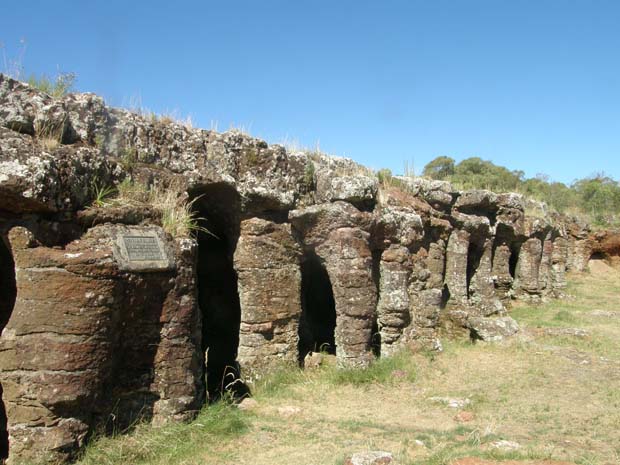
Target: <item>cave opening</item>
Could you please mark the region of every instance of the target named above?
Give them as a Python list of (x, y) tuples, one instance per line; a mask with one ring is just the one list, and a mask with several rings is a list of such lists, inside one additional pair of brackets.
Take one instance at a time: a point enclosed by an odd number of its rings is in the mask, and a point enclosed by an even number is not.
[(518, 243), (514, 243), (511, 247), (511, 253), (509, 259), (509, 273), (513, 280), (516, 279), (516, 273), (520, 250), (521, 245)]
[(383, 251), (381, 250), (372, 250), (372, 278), (375, 286), (377, 299), (375, 303), (373, 317), (371, 341), (370, 345), (371, 351), (376, 358), (381, 357), (381, 345), (382, 341), (378, 310), (379, 302), (381, 294), (381, 258)]
[(325, 352), (331, 354), (336, 354), (335, 334), (336, 322), (336, 312), (332, 286), (328, 273), (318, 256), (312, 253), (307, 253), (301, 263), (301, 273), (302, 277), (301, 290), (302, 313), (300, 318), (298, 351), (300, 364), (303, 364), (304, 357), (310, 352)]
[[(17, 295), (16, 279), (15, 272), (15, 265), (8, 241), (5, 237), (0, 236), (0, 334), (8, 322), (14, 307)], [(3, 395), (3, 388), (0, 383), (0, 460), (8, 458), (9, 446), (7, 418)]]
[(590, 259), (593, 260), (607, 260), (608, 258), (607, 254), (601, 251), (597, 251), (597, 252), (592, 253)]
[(202, 316), (202, 349), (205, 355), (206, 391), (208, 401), (213, 402), (226, 393), (238, 399), (247, 396), (249, 392), (247, 387), (241, 380), (240, 368), (237, 361), (241, 315), (241, 310), (237, 284), (237, 275), (232, 261), (239, 236), (240, 222), (240, 199), (238, 193), (227, 184), (213, 184), (194, 192), (190, 192), (199, 228), (195, 231), (198, 247), (197, 280), (198, 300)]
[(468, 248), (467, 258), (466, 281), (466, 285), (468, 297), (472, 296), (471, 295), (470, 286), (473, 277), (480, 264), (480, 262), (484, 253), (484, 249), (483, 245), (474, 241), (470, 241)]

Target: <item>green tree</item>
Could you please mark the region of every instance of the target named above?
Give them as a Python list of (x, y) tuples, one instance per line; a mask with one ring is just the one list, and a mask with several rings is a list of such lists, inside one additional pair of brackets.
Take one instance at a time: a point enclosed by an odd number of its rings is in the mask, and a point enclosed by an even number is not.
[(423, 175), (435, 179), (442, 180), (454, 174), (455, 166), (455, 161), (453, 158), (445, 156), (440, 156), (427, 163), (423, 170)]

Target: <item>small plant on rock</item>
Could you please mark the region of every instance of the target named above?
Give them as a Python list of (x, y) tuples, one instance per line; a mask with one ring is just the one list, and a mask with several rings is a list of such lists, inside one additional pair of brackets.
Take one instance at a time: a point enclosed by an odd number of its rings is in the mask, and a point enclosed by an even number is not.
[(117, 189), (111, 186), (102, 184), (96, 179), (93, 182), (91, 187), (93, 199), (93, 205), (97, 207), (102, 207), (107, 205), (110, 201), (113, 196), (117, 193)]
[(31, 75), (28, 79), (27, 83), (32, 87), (46, 93), (55, 98), (59, 98), (73, 91), (76, 78), (75, 73), (59, 73), (55, 80), (51, 80), (48, 76), (44, 75), (40, 76)]

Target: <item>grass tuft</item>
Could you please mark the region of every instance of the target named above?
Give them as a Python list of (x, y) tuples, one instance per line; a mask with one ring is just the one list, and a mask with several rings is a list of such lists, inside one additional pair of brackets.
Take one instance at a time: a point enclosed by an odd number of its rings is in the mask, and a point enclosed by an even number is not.
[(191, 457), (195, 454), (196, 444), (200, 444), (202, 450), (210, 451), (222, 442), (242, 435), (248, 429), (248, 423), (244, 413), (230, 404), (223, 402), (219, 402), (203, 409), (195, 420), (190, 423), (179, 423), (158, 427), (151, 427), (148, 423), (138, 424), (131, 433), (125, 435), (109, 436), (102, 436), (93, 440), (85, 450), (78, 464), (83, 465), (117, 465), (122, 463), (136, 465), (144, 463), (159, 464), (179, 463), (183, 460)]
[(59, 73), (54, 80), (45, 75), (40, 76), (32, 75), (29, 77), (27, 83), (31, 86), (55, 98), (60, 98), (71, 92), (74, 87), (76, 79), (75, 73)]
[(350, 368), (338, 369), (334, 367), (329, 367), (326, 371), (326, 377), (329, 382), (335, 385), (348, 385), (359, 386), (369, 384), (393, 384), (403, 380), (410, 382), (415, 381), (416, 375), (416, 368), (411, 355), (404, 350), (390, 357), (385, 357), (375, 360), (366, 368)]

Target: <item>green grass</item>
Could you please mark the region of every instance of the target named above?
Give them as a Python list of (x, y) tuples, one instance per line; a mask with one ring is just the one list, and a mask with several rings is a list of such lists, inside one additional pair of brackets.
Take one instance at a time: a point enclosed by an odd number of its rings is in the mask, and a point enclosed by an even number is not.
[(198, 443), (202, 452), (212, 452), (224, 441), (228, 441), (242, 435), (248, 428), (248, 414), (227, 403), (221, 402), (204, 408), (195, 420), (188, 424), (178, 423), (157, 428), (144, 424), (138, 424), (129, 434), (112, 436), (103, 436), (91, 441), (78, 463), (82, 465), (112, 465), (125, 464), (137, 465), (145, 463), (154, 464), (162, 464), (177, 463), (195, 455)]
[(414, 382), (416, 375), (416, 368), (410, 355), (405, 352), (401, 352), (389, 357), (381, 358), (374, 361), (366, 368), (355, 368), (335, 369), (332, 367), (325, 371), (325, 379), (329, 382), (335, 385), (347, 385), (360, 386), (373, 383), (382, 384), (393, 384), (404, 380), (410, 382)]

